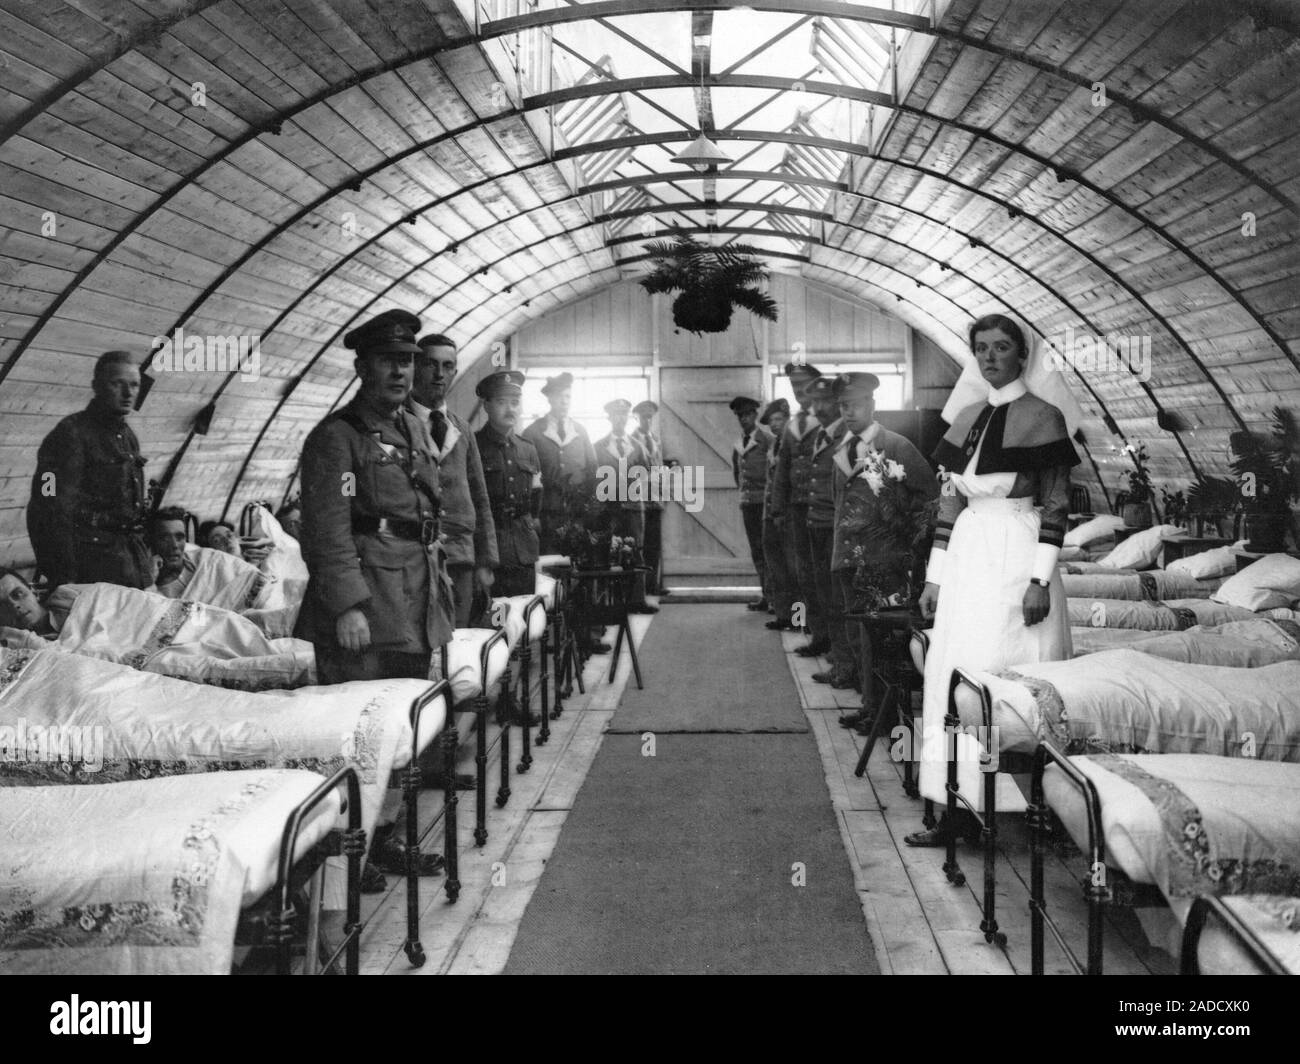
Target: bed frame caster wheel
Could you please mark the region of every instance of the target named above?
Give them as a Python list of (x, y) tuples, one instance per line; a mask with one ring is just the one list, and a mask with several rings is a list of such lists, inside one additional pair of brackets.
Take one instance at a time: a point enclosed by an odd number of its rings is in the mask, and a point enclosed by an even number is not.
[(928, 830), (933, 829), (938, 823), (937, 818), (932, 814), (923, 814), (922, 823), (924, 828)]
[(516, 770), (518, 774), (526, 774), (530, 768), (530, 763), (523, 762), (521, 761), (517, 766)]
[(1006, 934), (1000, 931), (985, 933), (986, 941), (1000, 948), (1005, 948), (1008, 941)]
[(950, 883), (954, 886), (960, 887), (964, 885), (966, 881), (964, 874), (956, 865), (945, 865), (944, 870)]
[(414, 967), (418, 968), (423, 966), (426, 961), (426, 955), (419, 941), (406, 943), (404, 947), (409, 963)]
[(450, 884), (444, 889), (448, 904), (454, 904), (458, 899), (460, 892), (459, 884)]
[(499, 808), (504, 808), (508, 802), (509, 798), (509, 792), (504, 793), (498, 793), (496, 800), (496, 806)]
[(480, 847), (484, 846), (488, 838), (488, 832), (484, 829), (475, 829), (474, 836), (476, 846)]

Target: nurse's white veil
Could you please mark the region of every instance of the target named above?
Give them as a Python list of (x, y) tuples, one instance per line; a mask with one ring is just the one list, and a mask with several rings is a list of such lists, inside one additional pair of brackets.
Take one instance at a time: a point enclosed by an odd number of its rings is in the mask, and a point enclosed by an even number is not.
[[(1018, 325), (1028, 347), (1028, 354), (1022, 375), (1029, 392), (1060, 409), (1066, 423), (1068, 435), (1072, 438), (1083, 420), (1083, 411), (1069, 389), (1065, 378), (1069, 364), (1063, 359), (1050, 359), (1047, 346), (1037, 332), (1033, 331), (1021, 317), (1006, 311), (997, 311)], [(974, 404), (987, 402), (990, 386), (980, 372), (976, 363), (972, 361), (965, 364), (959, 379), (940, 414), (950, 426), (962, 410)]]

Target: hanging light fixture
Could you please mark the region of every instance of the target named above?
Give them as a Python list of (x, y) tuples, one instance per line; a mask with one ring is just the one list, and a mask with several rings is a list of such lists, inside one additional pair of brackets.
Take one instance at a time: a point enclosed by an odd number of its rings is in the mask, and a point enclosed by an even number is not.
[(731, 158), (726, 155), (702, 132), (680, 153), (672, 158), (674, 163), (687, 166), (701, 173), (710, 166), (715, 166), (732, 163)]

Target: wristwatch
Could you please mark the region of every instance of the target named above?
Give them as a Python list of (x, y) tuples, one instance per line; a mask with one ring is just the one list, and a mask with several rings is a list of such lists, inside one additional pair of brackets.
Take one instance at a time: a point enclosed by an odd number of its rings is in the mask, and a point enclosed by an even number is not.
[(1048, 582), (1038, 577), (1031, 577), (1030, 582), (1045, 589), (1049, 588)]

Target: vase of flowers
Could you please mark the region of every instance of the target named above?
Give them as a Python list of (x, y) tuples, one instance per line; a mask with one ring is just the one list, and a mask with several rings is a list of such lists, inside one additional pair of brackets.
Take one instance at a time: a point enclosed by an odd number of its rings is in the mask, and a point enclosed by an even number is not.
[(904, 465), (869, 447), (855, 475), (866, 481), (876, 501), (876, 506), (864, 509), (860, 530), (855, 532), (849, 552), (853, 567), (852, 586), (855, 594), (850, 608), (854, 612), (876, 612), (883, 608), (906, 606), (911, 602), (913, 591), (911, 575), (914, 556), (927, 531), (927, 504), (924, 496), (907, 488)]

